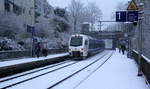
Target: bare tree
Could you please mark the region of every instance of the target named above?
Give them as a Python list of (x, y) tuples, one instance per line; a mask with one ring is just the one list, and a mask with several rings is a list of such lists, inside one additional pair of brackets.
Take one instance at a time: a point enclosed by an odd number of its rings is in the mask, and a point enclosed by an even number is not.
[(87, 21), (93, 24), (97, 21), (99, 21), (100, 20), (102, 16), (102, 12), (98, 6), (93, 2), (92, 2), (88, 3), (88, 4), (85, 9), (85, 14), (84, 12), (85, 16), (84, 16)]
[(82, 18), (83, 12), (82, 12), (84, 9), (84, 7), (82, 3), (78, 1), (74, 0), (72, 0), (71, 4), (69, 6), (69, 10), (71, 18), (73, 23), (73, 29), (75, 34), (77, 31), (77, 25), (80, 21), (81, 16)]
[[(72, 19), (73, 25), (73, 29), (75, 33), (77, 32), (81, 32), (79, 30), (80, 28), (78, 27), (81, 27), (81, 24), (84, 22), (88, 22), (92, 23), (92, 25), (97, 21), (101, 19), (102, 15), (102, 13), (98, 6), (94, 3), (92, 2), (88, 3), (87, 6), (83, 6), (85, 5), (80, 2), (81, 1), (72, 0), (71, 4), (69, 5), (69, 9), (70, 15)], [(77, 30), (78, 28), (78, 31)]]

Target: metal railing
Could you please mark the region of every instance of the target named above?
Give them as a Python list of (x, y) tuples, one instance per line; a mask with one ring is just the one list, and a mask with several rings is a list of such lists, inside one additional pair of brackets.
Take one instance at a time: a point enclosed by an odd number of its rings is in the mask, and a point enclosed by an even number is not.
[(138, 65), (142, 66), (141, 67), (141, 70), (146, 78), (148, 82), (149, 85), (150, 81), (150, 70), (149, 72), (150, 66), (150, 59), (147, 58), (143, 55), (141, 55), (141, 60), (140, 58), (141, 62), (140, 64), (139, 64), (138, 59), (138, 52), (134, 50), (132, 50), (132, 56), (135, 60)]

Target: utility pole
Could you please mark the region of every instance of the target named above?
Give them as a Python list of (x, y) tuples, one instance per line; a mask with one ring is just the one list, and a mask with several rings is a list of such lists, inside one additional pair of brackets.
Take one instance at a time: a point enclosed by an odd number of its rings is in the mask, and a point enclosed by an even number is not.
[(125, 29), (125, 35), (124, 36), (127, 43), (128, 48), (127, 49), (127, 57), (130, 58), (131, 57), (130, 54), (131, 53), (130, 49), (131, 51), (130, 46), (130, 38), (129, 34), (130, 36), (130, 31), (128, 27), (128, 22), (125, 23), (125, 27), (126, 31)]
[(99, 23), (100, 27), (99, 25), (99, 31), (103, 30), (101, 29), (102, 27), (102, 22), (100, 20)]
[[(31, 30), (29, 31), (31, 35), (31, 50), (30, 48), (31, 51), (30, 55), (31, 53), (31, 57), (33, 57), (35, 53), (35, 41), (34, 43), (35, 36), (34, 38), (35, 32), (35, 26), (34, 28), (35, 22), (35, 7), (34, 9), (35, 5), (35, 0), (30, 1), (32, 2), (29, 6), (29, 12), (31, 13), (27, 14), (23, 14), (23, 15), (25, 19), (24, 19), (27, 24), (28, 22), (27, 26), (27, 30)], [(25, 2), (24, 1), (24, 5), (27, 5), (29, 3)], [(28, 14), (30, 16), (31, 17), (27, 18)], [(25, 6), (24, 6), (24, 7), (28, 8)], [(26, 19), (28, 20), (25, 20)]]
[(131, 28), (128, 28), (129, 24), (131, 24), (131, 22), (126, 22), (125, 25), (126, 31), (125, 35), (127, 42), (128, 47), (127, 52), (128, 50), (127, 57), (130, 58), (131, 58), (131, 38), (132, 34), (130, 30), (129, 29)]
[(32, 6), (34, 6), (30, 8), (31, 14), (31, 25), (33, 26), (32, 33), (32, 44), (31, 42), (32, 46), (32, 58), (35, 54), (35, 0), (33, 0)]
[(142, 76), (141, 62), (142, 48), (142, 35), (141, 22), (142, 24), (141, 19), (139, 19), (138, 24), (138, 31), (139, 29), (138, 34), (138, 65), (139, 63), (138, 70), (138, 76)]
[(142, 0), (141, 0), (139, 6), (139, 15), (138, 28), (138, 65), (139, 63), (138, 70), (138, 75), (136, 76), (142, 76), (142, 67), (141, 63), (142, 65), (141, 61), (142, 49), (142, 33), (143, 35), (142, 30), (142, 22), (143, 16), (142, 18), (143, 11), (142, 13), (143, 9), (142, 11), (143, 7), (144, 4), (142, 2)]

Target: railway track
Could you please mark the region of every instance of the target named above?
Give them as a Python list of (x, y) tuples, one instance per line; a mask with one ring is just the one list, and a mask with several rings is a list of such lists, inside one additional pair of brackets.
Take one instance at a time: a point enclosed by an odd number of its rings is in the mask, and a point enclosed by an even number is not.
[[(82, 61), (68, 61), (70, 62), (65, 61), (65, 62), (60, 63), (49, 66), (44, 67), (33, 71), (29, 72), (19, 75), (4, 79), (1, 79), (0, 82), (1, 83), (0, 88), (1, 89), (13, 88), (14, 86), (14, 89), (20, 85), (24, 85), (24, 83), (26, 83), (30, 81), (35, 80), (43, 76), (53, 77), (54, 74), (57, 73), (55, 74), (62, 73), (58, 71), (60, 71), (68, 68), (69, 69), (74, 66), (80, 65)], [(75, 71), (70, 73), (70, 74), (64, 77), (59, 79), (59, 80), (56, 79), (55, 83), (50, 84), (48, 87), (48, 89), (50, 89), (60, 84), (66, 80), (77, 74), (88, 67), (92, 65), (98, 61), (106, 55), (107, 55), (107, 53), (103, 53), (103, 55), (99, 58), (96, 60), (89, 62), (91, 63), (87, 62), (87, 64), (85, 63), (87, 65), (83, 65), (83, 67), (78, 69), (78, 70)]]
[(14, 79), (20, 77), (34, 73), (47, 69), (60, 65), (64, 64), (65, 63), (69, 61), (65, 61), (63, 62), (62, 62), (55, 64), (44, 67), (36, 69), (23, 73), (12, 76), (0, 79), (0, 83)]
[[(76, 63), (78, 62), (73, 62), (69, 61), (71, 62), (66, 62), (60, 63), (50, 66), (48, 66), (44, 68), (30, 72), (16, 76), (9, 78), (1, 80), (0, 81), (1, 84), (7, 82), (11, 82), (17, 79), (18, 78), (19, 78), (30, 75), (31, 74), (43, 71), (44, 69), (44, 71), (47, 70), (49, 71), (42, 73), (38, 75), (34, 76), (33, 77), (24, 79), (20, 81), (20, 80), (17, 82), (12, 83), (2, 87), (0, 87), (0, 89), (4, 89), (17, 85), (22, 83), (36, 78), (47, 74), (50, 73), (52, 73), (53, 72), (61, 69), (67, 67)], [(49, 70), (49, 69), (51, 69), (51, 70)], [(58, 68), (55, 68), (56, 67)]]
[[(104, 57), (110, 53), (106, 54), (105, 54), (96, 60), (84, 67), (70, 75), (61, 80), (47, 88), (48, 89), (53, 89), (54, 88), (55, 89), (56, 86), (62, 83), (68, 79), (72, 77), (81, 72), (92, 65), (93, 65), (99, 61)], [(76, 88), (82, 83), (91, 75), (103, 65), (107, 62), (112, 55), (114, 53), (112, 53), (108, 56), (110, 57), (105, 58), (107, 59), (102, 62), (101, 63), (98, 67), (94, 70), (86, 77), (81, 81), (80, 80), (79, 84), (76, 84), (78, 85), (73, 88), (75, 89)], [(56, 89), (57, 89), (57, 88), (56, 87)]]

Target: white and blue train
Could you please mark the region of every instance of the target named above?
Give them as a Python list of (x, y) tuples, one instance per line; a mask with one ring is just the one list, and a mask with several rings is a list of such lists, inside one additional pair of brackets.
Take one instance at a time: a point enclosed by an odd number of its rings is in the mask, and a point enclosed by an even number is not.
[(76, 35), (72, 35), (69, 41), (69, 55), (72, 57), (82, 57), (84, 58), (92, 54), (95, 54), (103, 50), (105, 46), (104, 42), (103, 40), (99, 40), (86, 35), (80, 34), (74, 34)]

